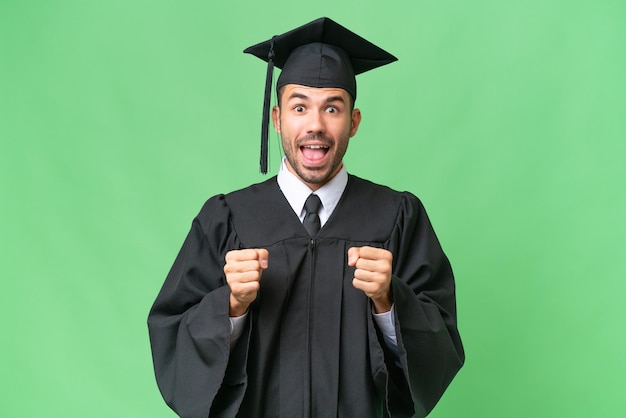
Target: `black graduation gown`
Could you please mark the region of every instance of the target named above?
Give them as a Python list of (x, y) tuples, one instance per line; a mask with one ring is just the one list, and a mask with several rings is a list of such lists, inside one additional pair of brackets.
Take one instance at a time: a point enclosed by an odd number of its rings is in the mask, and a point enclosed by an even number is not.
[[(350, 175), (347, 187), (332, 216), (313, 239), (308, 234), (280, 190), (275, 177), (242, 190), (209, 199), (193, 222), (191, 230), (150, 312), (148, 321), (156, 378), (165, 402), (182, 417), (397, 417), (424, 417), (435, 405), (465, 359), (456, 324), (455, 288), (451, 267), (438, 242), (421, 202), (410, 193), (401, 193)], [(354, 268), (347, 266), (347, 252), (350, 247), (367, 245), (385, 248), (394, 253), (392, 285), (399, 358), (391, 356), (374, 322), (369, 299), (352, 285)], [(223, 271), (225, 256), (230, 249), (266, 248), (269, 252), (269, 267), (262, 274), (259, 296), (250, 308), (244, 335), (230, 351), (229, 290)]]

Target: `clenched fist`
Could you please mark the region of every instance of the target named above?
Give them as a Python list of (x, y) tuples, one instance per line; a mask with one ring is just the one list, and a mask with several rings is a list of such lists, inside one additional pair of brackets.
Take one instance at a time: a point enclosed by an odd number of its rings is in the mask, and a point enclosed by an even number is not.
[(381, 313), (388, 312), (392, 306), (391, 293), (390, 289), (391, 283), (393, 254), (390, 251), (379, 248), (365, 246), (363, 247), (353, 247), (348, 250), (348, 265), (355, 268), (353, 283), (354, 287), (362, 291), (372, 300), (376, 313)]
[(263, 270), (267, 269), (269, 253), (266, 249), (246, 249), (229, 251), (226, 255), (225, 260), (224, 272), (226, 276), (226, 280), (231, 290), (229, 316), (236, 317), (245, 314), (250, 304), (256, 299), (260, 285), (260, 281)]

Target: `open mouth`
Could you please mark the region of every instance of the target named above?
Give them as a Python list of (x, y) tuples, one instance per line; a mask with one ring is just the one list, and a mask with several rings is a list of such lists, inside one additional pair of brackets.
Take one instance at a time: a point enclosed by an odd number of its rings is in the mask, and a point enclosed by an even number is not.
[(328, 152), (330, 147), (326, 145), (320, 144), (309, 144), (300, 146), (300, 150), (304, 158), (307, 162), (312, 163), (319, 162), (324, 159)]

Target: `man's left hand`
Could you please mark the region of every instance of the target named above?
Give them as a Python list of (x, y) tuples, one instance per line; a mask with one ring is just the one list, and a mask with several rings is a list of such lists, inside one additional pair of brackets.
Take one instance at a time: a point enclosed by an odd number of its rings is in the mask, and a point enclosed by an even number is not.
[(382, 313), (387, 312), (391, 309), (392, 305), (390, 286), (391, 282), (393, 254), (387, 250), (379, 248), (365, 246), (363, 247), (353, 247), (348, 250), (348, 265), (355, 268), (353, 283), (354, 287), (362, 291), (372, 300), (376, 313)]

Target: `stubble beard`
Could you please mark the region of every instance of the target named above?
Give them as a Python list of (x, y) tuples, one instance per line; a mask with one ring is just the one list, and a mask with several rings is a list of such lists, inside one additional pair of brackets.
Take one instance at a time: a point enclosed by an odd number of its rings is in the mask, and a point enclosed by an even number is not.
[[(340, 141), (337, 145), (333, 139), (320, 134), (311, 134), (297, 140), (294, 145), (290, 138), (283, 138), (283, 147), (287, 160), (300, 179), (309, 184), (321, 186), (325, 184), (335, 175), (342, 163), (343, 156), (347, 149), (347, 141)], [(318, 168), (317, 167), (309, 168), (302, 165), (297, 158), (301, 143), (312, 140), (318, 140), (329, 146), (329, 152), (334, 149), (334, 153), (330, 166)], [(336, 144), (338, 148), (333, 148)]]

